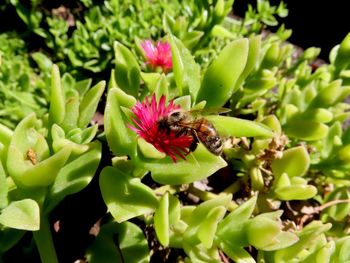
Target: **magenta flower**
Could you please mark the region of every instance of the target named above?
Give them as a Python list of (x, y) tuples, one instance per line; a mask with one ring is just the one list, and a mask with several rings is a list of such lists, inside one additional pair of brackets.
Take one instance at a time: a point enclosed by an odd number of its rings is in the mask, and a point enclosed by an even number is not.
[(168, 132), (158, 128), (159, 120), (175, 110), (180, 109), (180, 106), (176, 105), (171, 101), (166, 107), (166, 100), (165, 95), (161, 97), (158, 103), (154, 94), (149, 102), (148, 96), (143, 103), (139, 102), (138, 101), (132, 110), (136, 117), (132, 119), (137, 127), (128, 126), (142, 138), (153, 145), (158, 150), (171, 157), (175, 163), (177, 160), (177, 155), (183, 159), (187, 159), (185, 157), (189, 152), (189, 148), (193, 140), (192, 136), (186, 135), (182, 135), (176, 134), (172, 131)]
[(141, 43), (142, 48), (145, 52), (145, 53), (147, 60), (147, 64), (151, 65), (152, 68), (155, 69), (160, 66), (164, 72), (165, 72), (169, 71), (172, 67), (172, 60), (171, 47), (169, 43), (168, 42), (164, 42), (158, 41), (155, 46), (151, 40), (146, 40)]

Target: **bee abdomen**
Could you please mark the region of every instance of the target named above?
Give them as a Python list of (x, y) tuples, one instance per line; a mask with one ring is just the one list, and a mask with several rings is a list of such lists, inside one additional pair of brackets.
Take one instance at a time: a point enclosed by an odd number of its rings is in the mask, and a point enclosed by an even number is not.
[(221, 138), (218, 136), (207, 136), (204, 144), (208, 149), (210, 151), (214, 154), (217, 155), (221, 155), (223, 148), (223, 146)]

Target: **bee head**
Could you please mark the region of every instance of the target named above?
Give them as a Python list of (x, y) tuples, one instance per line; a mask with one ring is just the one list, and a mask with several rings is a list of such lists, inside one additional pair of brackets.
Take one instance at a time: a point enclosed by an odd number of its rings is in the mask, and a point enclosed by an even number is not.
[(186, 117), (185, 113), (186, 112), (177, 110), (172, 112), (168, 115), (168, 118), (171, 123), (172, 121), (172, 123), (181, 121), (185, 119)]

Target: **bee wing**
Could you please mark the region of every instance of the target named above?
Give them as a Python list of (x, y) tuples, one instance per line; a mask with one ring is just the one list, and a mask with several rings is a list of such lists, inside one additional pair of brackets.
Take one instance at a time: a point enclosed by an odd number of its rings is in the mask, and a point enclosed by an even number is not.
[(232, 110), (228, 108), (218, 107), (213, 107), (215, 108), (212, 108), (196, 109), (188, 111), (193, 115), (195, 116), (198, 115), (205, 115), (216, 114), (220, 114), (227, 113), (231, 111)]

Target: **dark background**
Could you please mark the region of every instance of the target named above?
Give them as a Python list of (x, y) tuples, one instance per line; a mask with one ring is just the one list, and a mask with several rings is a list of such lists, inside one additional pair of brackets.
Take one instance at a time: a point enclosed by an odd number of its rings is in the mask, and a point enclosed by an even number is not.
[[(328, 61), (328, 56), (330, 51), (335, 45), (339, 44), (350, 30), (350, 10), (347, 6), (348, 1), (344, 0), (334, 0), (330, 1), (320, 0), (285, 0), (289, 13), (286, 18), (279, 19), (279, 22), (284, 23), (288, 29), (294, 30), (289, 41), (305, 49), (312, 46), (319, 47), (321, 48), (320, 58)], [(235, 0), (233, 7), (234, 13), (243, 16), (249, 2), (254, 6), (256, 5), (256, 0)], [(271, 5), (278, 5), (279, 0), (270, 0)]]

